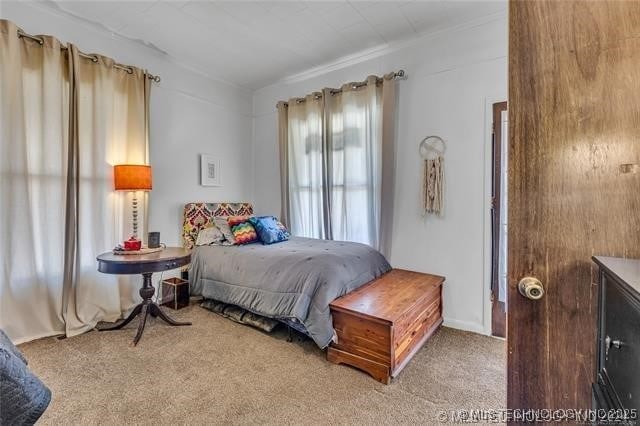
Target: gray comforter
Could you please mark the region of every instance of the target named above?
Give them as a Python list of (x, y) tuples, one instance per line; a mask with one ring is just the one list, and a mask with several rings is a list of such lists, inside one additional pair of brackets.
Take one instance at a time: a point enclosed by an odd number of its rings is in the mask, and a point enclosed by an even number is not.
[(391, 266), (380, 253), (364, 244), (293, 237), (288, 241), (271, 245), (253, 244), (242, 246), (202, 246), (194, 248), (189, 276), (192, 294), (239, 306), (260, 315), (273, 318), (292, 319), (301, 322), (319, 347), (324, 348), (330, 343), (334, 335), (329, 307), (331, 301), (357, 288), (388, 271)]

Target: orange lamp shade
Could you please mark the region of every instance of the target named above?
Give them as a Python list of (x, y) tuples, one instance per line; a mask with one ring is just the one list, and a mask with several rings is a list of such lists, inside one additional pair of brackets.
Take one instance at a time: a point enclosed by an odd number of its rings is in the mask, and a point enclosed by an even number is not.
[(114, 165), (114, 185), (116, 191), (150, 191), (152, 188), (152, 179), (151, 166), (147, 165), (132, 165), (127, 164), (123, 165)]

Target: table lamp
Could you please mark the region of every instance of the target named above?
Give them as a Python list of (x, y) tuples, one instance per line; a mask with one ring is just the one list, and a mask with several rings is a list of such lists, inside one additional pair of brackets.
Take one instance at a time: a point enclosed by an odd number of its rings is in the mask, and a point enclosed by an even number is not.
[[(141, 242), (137, 239), (138, 217), (138, 203), (136, 195), (138, 191), (150, 191), (152, 188), (152, 179), (151, 166), (147, 165), (140, 165), (125, 164), (114, 166), (114, 185), (116, 191), (129, 191), (133, 193), (132, 204), (133, 234), (129, 241), (136, 243), (130, 245), (130, 249), (141, 249)], [(125, 248), (127, 248), (127, 242), (125, 242)]]

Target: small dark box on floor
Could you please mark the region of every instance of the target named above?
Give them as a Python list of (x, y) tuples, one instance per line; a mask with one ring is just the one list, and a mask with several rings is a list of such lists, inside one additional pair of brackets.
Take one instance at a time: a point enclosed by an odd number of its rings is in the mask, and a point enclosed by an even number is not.
[(189, 305), (189, 281), (175, 277), (162, 280), (162, 305), (167, 306), (175, 310), (183, 308)]

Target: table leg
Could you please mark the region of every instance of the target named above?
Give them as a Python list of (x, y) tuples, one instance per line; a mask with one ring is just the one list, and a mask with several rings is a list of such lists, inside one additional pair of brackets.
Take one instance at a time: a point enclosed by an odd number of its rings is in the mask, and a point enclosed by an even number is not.
[(138, 343), (142, 336), (146, 324), (147, 316), (149, 315), (160, 318), (172, 326), (182, 326), (191, 325), (191, 322), (180, 322), (176, 321), (162, 311), (160, 307), (152, 300), (155, 290), (152, 284), (152, 273), (143, 273), (143, 285), (140, 290), (139, 293), (143, 300), (140, 304), (136, 306), (129, 316), (121, 322), (111, 326), (98, 329), (101, 331), (106, 331), (117, 330), (122, 328), (132, 321), (136, 316), (141, 315), (136, 334), (133, 341), (134, 347)]
[(170, 317), (164, 312), (161, 309), (158, 305), (154, 303), (154, 304), (150, 305), (149, 307), (153, 315), (154, 314), (169, 324), (173, 326), (181, 326), (192, 325), (192, 323), (190, 322), (180, 322), (175, 320)]
[(145, 327), (147, 316), (149, 312), (148, 308), (150, 305), (146, 303), (143, 302), (141, 313), (141, 317), (136, 334), (133, 341), (133, 345), (136, 346), (142, 336)]
[(111, 326), (103, 327), (98, 328), (99, 331), (107, 331), (118, 330), (122, 328), (132, 321), (141, 311), (143, 304), (138, 304), (129, 315), (127, 318), (122, 321)]

